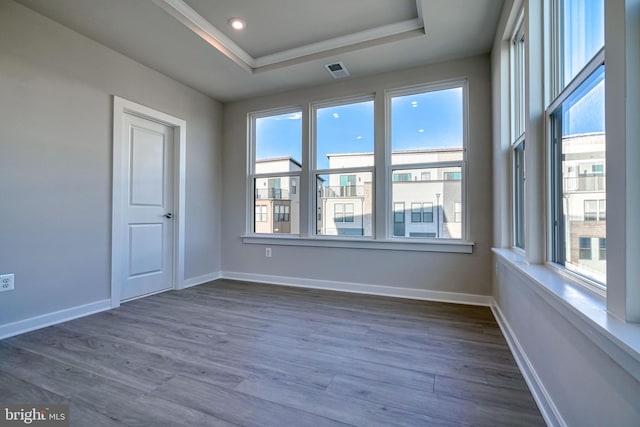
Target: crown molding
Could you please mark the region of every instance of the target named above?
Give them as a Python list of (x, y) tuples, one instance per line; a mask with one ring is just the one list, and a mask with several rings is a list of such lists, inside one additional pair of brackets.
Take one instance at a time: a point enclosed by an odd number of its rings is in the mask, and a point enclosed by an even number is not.
[(426, 0), (416, 0), (416, 6), (418, 13), (418, 17), (413, 19), (390, 24), (365, 30), (339, 37), (329, 39), (255, 58), (243, 49), (221, 31), (182, 0), (152, 0), (156, 4), (201, 38), (248, 72), (253, 73), (281, 67), (331, 55), (337, 51), (343, 52), (357, 49), (366, 46), (379, 45), (397, 40), (403, 35), (410, 37), (425, 35), (425, 22), (424, 11)]

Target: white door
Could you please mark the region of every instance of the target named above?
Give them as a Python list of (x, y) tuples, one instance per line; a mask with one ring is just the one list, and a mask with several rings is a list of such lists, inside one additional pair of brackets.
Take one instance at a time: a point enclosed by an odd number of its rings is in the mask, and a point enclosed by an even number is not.
[(123, 120), (125, 135), (121, 142), (125, 145), (122, 151), (126, 159), (127, 170), (123, 171), (124, 191), (122, 202), (125, 226), (122, 258), (124, 267), (121, 294), (121, 300), (126, 300), (168, 289), (173, 287), (173, 165), (174, 141), (173, 128), (136, 116), (125, 114)]

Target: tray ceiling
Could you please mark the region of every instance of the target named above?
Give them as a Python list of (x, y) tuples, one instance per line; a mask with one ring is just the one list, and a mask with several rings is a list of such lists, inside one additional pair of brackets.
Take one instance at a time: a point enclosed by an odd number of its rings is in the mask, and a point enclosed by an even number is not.
[[(231, 101), (334, 81), (323, 65), (332, 62), (344, 62), (353, 78), (489, 52), (504, 0), (190, 0), (15, 0), (35, 11), (77, 32), (221, 101)], [(231, 30), (227, 22), (230, 17), (242, 17), (248, 24), (242, 33)]]

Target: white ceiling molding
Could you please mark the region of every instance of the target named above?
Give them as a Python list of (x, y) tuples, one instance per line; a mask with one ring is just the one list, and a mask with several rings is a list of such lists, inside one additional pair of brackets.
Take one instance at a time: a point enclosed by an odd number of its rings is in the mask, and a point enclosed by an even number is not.
[(159, 6), (208, 43), (244, 69), (252, 73), (277, 68), (295, 63), (303, 62), (303, 58), (316, 58), (330, 55), (338, 50), (345, 51), (356, 49), (363, 46), (378, 45), (397, 40), (400, 35), (407, 34), (407, 37), (425, 35), (424, 0), (416, 0), (417, 18), (373, 28), (339, 37), (325, 40), (255, 58), (248, 53), (182, 0), (152, 0), (155, 4)]
[(226, 56), (233, 61), (251, 73), (255, 67), (255, 59), (194, 10), (182, 0), (153, 0), (154, 3), (162, 8), (184, 25)]

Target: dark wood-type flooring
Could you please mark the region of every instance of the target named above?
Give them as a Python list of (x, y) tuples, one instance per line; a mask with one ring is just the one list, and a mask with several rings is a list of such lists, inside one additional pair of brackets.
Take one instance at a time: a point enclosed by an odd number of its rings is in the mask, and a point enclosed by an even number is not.
[(0, 341), (0, 403), (70, 403), (72, 426), (299, 426), (538, 426), (545, 425), (489, 308), (407, 300), (221, 280), (185, 290), (172, 291), (123, 304), (120, 308)]

